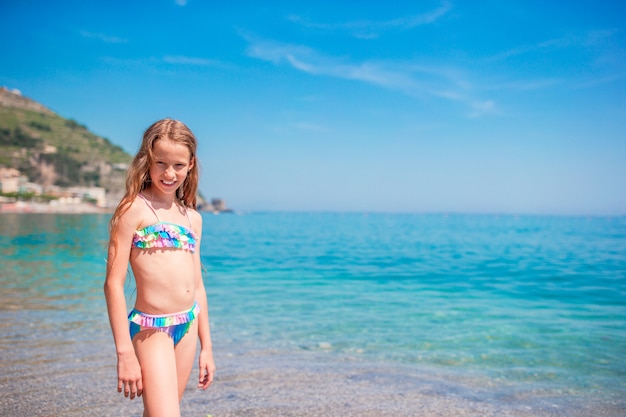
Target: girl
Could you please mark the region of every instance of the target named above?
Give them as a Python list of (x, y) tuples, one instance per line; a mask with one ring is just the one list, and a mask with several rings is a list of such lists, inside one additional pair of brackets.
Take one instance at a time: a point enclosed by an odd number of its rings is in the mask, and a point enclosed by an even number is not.
[[(180, 402), (192, 369), (198, 338), (201, 345), (199, 360), (199, 387), (205, 389), (211, 384), (215, 371), (209, 325), (207, 298), (201, 274), (199, 247), (202, 228), (202, 216), (195, 210), (198, 175), (196, 156), (196, 138), (186, 125), (176, 120), (164, 119), (155, 123), (145, 131), (140, 149), (129, 167), (126, 182), (126, 192), (111, 218), (106, 280), (104, 288), (109, 318), (117, 352), (118, 391), (131, 399), (142, 395), (144, 406), (144, 417), (180, 416)], [(128, 317), (124, 293), (124, 285), (129, 262), (134, 275), (137, 289), (135, 306)]]

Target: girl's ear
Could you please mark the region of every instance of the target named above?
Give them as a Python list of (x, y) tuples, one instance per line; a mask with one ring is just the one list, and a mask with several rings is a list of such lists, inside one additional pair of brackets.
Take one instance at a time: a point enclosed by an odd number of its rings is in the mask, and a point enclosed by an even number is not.
[(195, 156), (190, 159), (189, 168), (190, 171), (194, 166), (195, 164), (195, 158), (196, 160)]

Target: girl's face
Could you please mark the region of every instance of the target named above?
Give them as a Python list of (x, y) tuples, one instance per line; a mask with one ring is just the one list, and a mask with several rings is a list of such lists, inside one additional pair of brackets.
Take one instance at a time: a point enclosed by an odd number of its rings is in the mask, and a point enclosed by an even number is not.
[(151, 164), (149, 172), (152, 183), (152, 187), (165, 194), (175, 194), (177, 189), (183, 184), (188, 172), (193, 167), (194, 162), (191, 158), (191, 154), (189, 150), (186, 146), (169, 141), (165, 139), (161, 139), (154, 142), (153, 147), (154, 162)]

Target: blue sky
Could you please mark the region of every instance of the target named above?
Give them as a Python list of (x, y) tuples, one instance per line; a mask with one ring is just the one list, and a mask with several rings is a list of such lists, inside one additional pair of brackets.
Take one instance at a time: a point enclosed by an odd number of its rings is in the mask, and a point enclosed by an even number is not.
[(0, 84), (17, 90), (134, 153), (144, 129), (160, 117), (174, 117), (187, 123), (200, 139), (201, 189), (206, 197), (221, 197), (238, 210), (303, 210), (502, 213), (601, 215), (626, 214), (626, 6), (616, 1), (407, 1), (387, 2), (293, 1), (237, 2), (188, 0), (120, 1), (23, 1), (0, 4)]

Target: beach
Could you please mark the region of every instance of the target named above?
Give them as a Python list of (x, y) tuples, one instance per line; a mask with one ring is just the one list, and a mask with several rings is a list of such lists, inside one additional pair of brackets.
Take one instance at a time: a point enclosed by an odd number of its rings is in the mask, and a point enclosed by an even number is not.
[(45, 213), (68, 214), (88, 214), (112, 212), (112, 209), (108, 208), (99, 207), (93, 204), (84, 202), (68, 204), (59, 204), (41, 203), (17, 201), (18, 202), (4, 203), (0, 204), (0, 213)]
[[(181, 407), (184, 416), (242, 417), (289, 416), (315, 417), (319, 416), (374, 417), (386, 416), (463, 417), (479, 417), (584, 416), (613, 417), (625, 415), (623, 400), (610, 403), (601, 400), (550, 398), (533, 398), (532, 393), (512, 394), (503, 406), (503, 398), (483, 398), (489, 387), (474, 387), (447, 378), (416, 374), (408, 375), (405, 371), (386, 367), (382, 369), (367, 363), (336, 364), (324, 356), (292, 358), (270, 354), (244, 357), (225, 357), (217, 354), (218, 374), (213, 386), (206, 391), (195, 388), (193, 373)], [(84, 359), (76, 359), (85, 354), (83, 348), (53, 347), (57, 354), (63, 352), (58, 364), (42, 361), (18, 362), (20, 370), (3, 374), (1, 387), (4, 393), (1, 402), (2, 416), (142, 416), (141, 399), (129, 400), (116, 392), (113, 355), (102, 352)]]
[[(240, 216), (205, 216), (202, 250), (217, 371), (215, 382), (206, 392), (195, 388), (197, 367), (192, 373), (181, 407), (184, 416), (502, 416), (617, 417), (626, 415), (626, 366), (622, 360), (626, 343), (626, 231), (624, 218), (555, 218), (475, 216), (258, 213)], [(0, 243), (2, 263), (0, 302), (1, 340), (0, 414), (4, 416), (141, 416), (141, 400), (130, 401), (116, 392), (115, 354), (102, 293), (108, 214), (0, 214)], [(133, 303), (134, 286), (129, 278), (127, 287), (129, 307)]]

